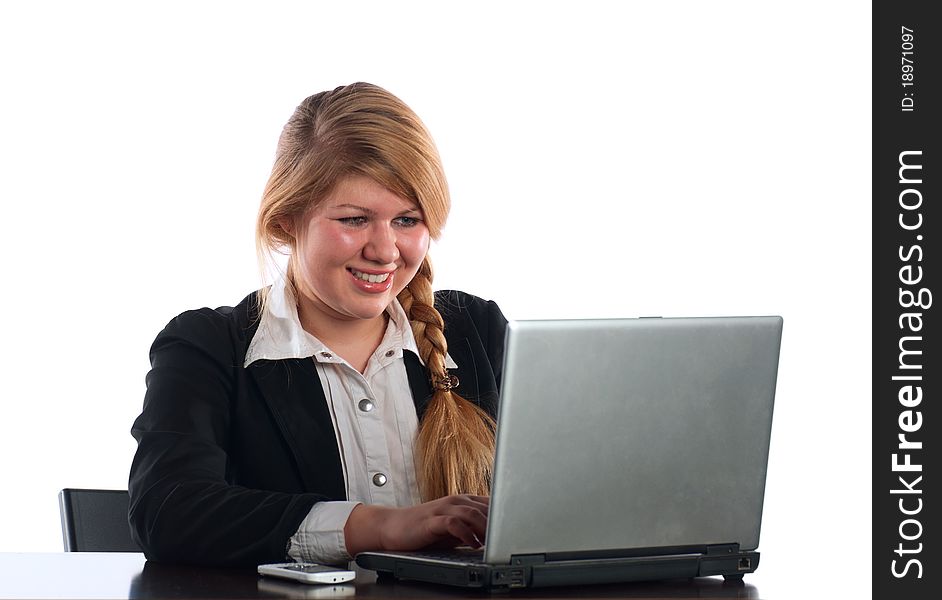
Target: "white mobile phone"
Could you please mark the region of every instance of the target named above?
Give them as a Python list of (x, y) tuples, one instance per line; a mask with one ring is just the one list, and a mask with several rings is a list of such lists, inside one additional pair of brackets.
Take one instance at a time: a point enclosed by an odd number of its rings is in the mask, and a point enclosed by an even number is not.
[(355, 578), (355, 572), (351, 570), (346, 570), (331, 566), (313, 563), (280, 563), (259, 565), (257, 570), (259, 574), (290, 579), (311, 584), (327, 584), (349, 582)]

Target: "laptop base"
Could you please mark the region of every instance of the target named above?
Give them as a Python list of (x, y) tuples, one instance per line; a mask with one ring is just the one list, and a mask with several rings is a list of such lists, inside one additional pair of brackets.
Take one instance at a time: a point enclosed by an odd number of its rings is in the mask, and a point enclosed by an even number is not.
[(497, 565), (469, 562), (454, 562), (432, 558), (420, 559), (413, 554), (372, 552), (362, 553), (355, 558), (360, 567), (376, 571), (378, 576), (448, 585), (467, 588), (504, 589), (532, 587), (544, 587), (690, 578), (721, 575), (730, 580), (741, 579), (744, 574), (752, 572), (758, 567), (759, 552), (728, 548), (722, 552), (713, 552), (586, 560), (557, 560), (546, 562), (541, 555), (514, 557), (509, 565)]

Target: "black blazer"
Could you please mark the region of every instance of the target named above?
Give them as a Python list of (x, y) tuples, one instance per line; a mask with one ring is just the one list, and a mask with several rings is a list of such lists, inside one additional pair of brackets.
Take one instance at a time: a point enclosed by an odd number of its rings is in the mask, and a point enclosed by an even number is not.
[[(130, 507), (129, 516), (133, 537), (150, 560), (213, 565), (252, 565), (285, 560), (287, 543), (316, 501), (345, 499), (345, 488), (338, 449), (324, 393), (312, 359), (262, 360), (243, 368), (246, 351), (258, 326), (256, 294), (252, 294), (235, 307), (189, 311), (172, 320), (156, 339), (150, 351), (151, 364), (142, 414), (134, 422), (131, 432), (138, 443), (129, 478)], [(444, 318), (448, 352), (459, 368), (451, 372), (459, 378), (457, 392), (496, 417), (506, 321), (496, 304), (461, 292), (436, 292), (436, 306)], [(431, 396), (428, 374), (414, 354), (406, 351), (404, 359), (419, 419)]]

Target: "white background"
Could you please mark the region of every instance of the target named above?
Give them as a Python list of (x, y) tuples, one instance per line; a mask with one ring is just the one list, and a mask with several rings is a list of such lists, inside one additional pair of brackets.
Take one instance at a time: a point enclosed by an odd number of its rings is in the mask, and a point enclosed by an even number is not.
[(812, 573), (806, 570), (820, 548), (863, 551), (870, 546), (871, 82), (870, 3), (851, 2), (493, 3), (332, 3), (92, 2), (6, 2), (0, 5), (0, 254), (3, 258), (0, 447), (0, 551), (59, 551), (61, 543), (56, 495), (62, 487), (125, 488), (134, 445), (128, 427), (141, 408), (149, 343), (168, 320), (183, 309), (235, 303), (260, 284), (253, 244), (254, 216), (281, 126), (303, 96), (357, 80), (374, 81), (400, 96), (420, 114), (437, 140), (451, 184), (454, 208), (441, 243), (432, 249), (439, 288), (454, 287), (497, 300), (509, 318), (665, 315), (782, 314), (785, 325), (763, 528), (761, 569), (749, 580), (760, 589), (817, 579), (853, 598), (853, 585), (870, 590), (867, 553), (835, 552)]

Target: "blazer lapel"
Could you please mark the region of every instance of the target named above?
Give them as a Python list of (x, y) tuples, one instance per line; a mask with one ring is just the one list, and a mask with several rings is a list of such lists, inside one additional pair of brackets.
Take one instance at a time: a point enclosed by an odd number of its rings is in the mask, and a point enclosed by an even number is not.
[(308, 491), (322, 494), (334, 499), (346, 499), (346, 493), (338, 447), (328, 406), (314, 363), (311, 359), (289, 359), (274, 361), (261, 360), (252, 364), (249, 369), (297, 462), (301, 478)]
[(410, 351), (404, 351), (403, 357), (412, 394), (415, 405), (418, 418), (421, 421), (432, 395), (432, 391), (427, 370), (421, 364), (418, 357)]

